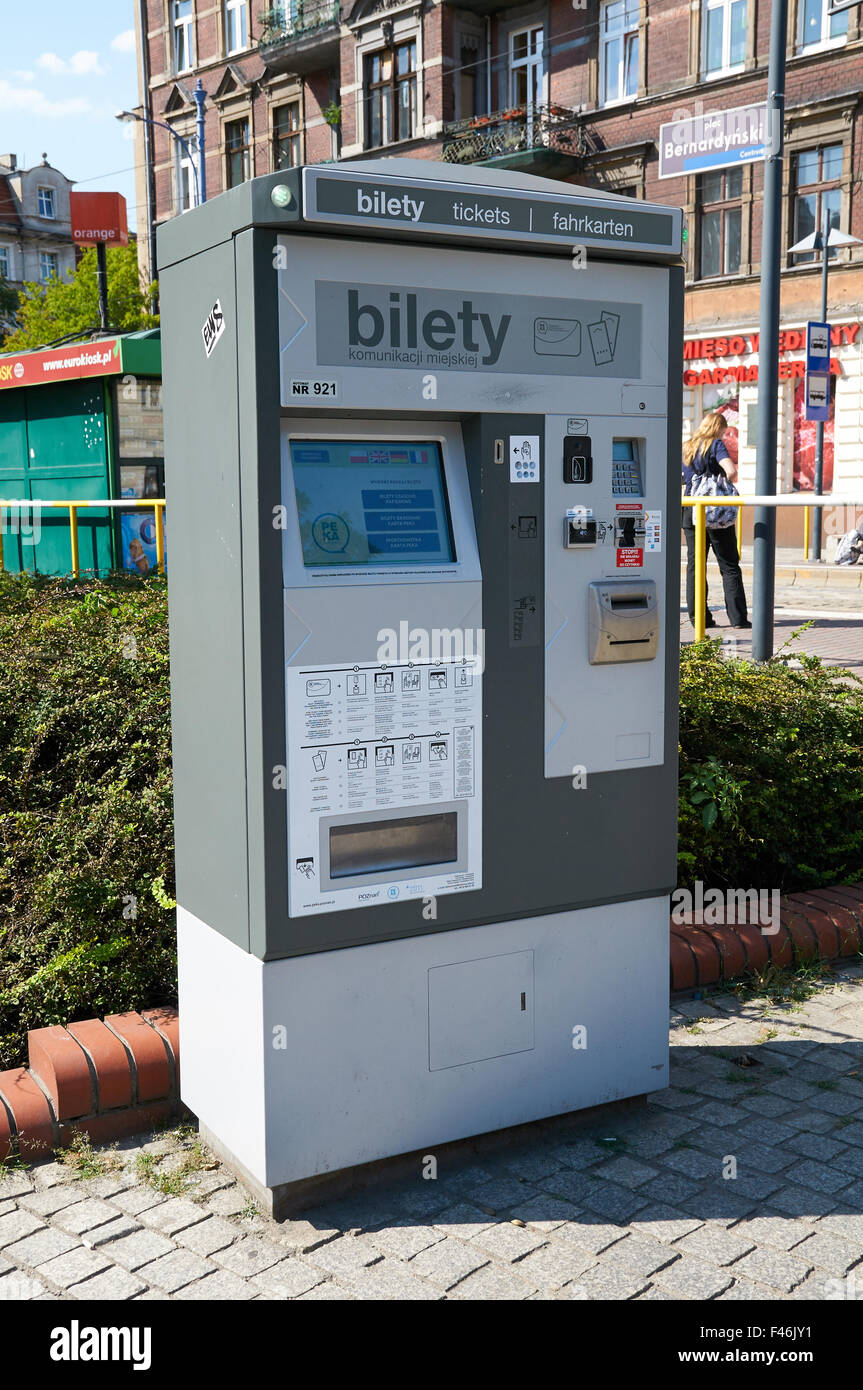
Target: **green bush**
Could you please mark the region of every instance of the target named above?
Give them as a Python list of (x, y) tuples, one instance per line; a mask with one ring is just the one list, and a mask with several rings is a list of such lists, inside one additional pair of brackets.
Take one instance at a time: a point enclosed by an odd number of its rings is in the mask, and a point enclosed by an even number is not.
[(175, 997), (175, 927), (172, 907), (173, 861), (166, 585), (159, 578), (74, 582), (1, 575), (0, 580), (0, 1069), (24, 1061), (26, 1029), (162, 1003)]
[[(166, 585), (159, 578), (72, 582), (0, 575), (0, 1070), (25, 1061), (26, 1029), (173, 1001), (176, 982)], [(707, 641), (684, 648), (681, 658), (680, 883), (701, 879), (708, 887), (794, 888), (863, 878), (863, 684), (802, 655), (798, 669), (782, 659), (763, 665), (723, 658), (718, 643)]]
[(698, 878), (709, 887), (776, 888), (784, 891), (863, 879), (863, 684), (853, 676), (794, 650), (793, 640), (776, 659), (764, 664), (722, 657), (719, 641), (706, 640), (681, 650), (680, 731), (679, 882), (689, 887)]

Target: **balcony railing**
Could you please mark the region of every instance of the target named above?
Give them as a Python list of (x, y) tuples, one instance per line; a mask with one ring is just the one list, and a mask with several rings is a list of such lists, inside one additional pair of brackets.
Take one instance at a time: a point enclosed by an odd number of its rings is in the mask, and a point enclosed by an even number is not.
[(476, 116), (446, 125), (443, 136), (442, 160), (455, 163), (478, 163), (541, 150), (551, 151), (576, 158), (591, 154), (593, 146), (579, 114), (567, 108), (555, 105), (511, 108), (484, 116)]
[(303, 38), (329, 26), (340, 24), (340, 0), (288, 0), (287, 4), (275, 6), (260, 14), (261, 33), (258, 42), (259, 50), (266, 50), (293, 40)]

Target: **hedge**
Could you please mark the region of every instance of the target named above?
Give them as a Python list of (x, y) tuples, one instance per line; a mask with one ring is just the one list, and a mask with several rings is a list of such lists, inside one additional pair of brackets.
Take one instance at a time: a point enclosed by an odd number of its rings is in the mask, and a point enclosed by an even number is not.
[[(172, 1001), (176, 987), (166, 583), (157, 578), (63, 581), (0, 575), (0, 1070), (24, 1061), (26, 1029)], [(718, 643), (706, 641), (684, 649), (681, 656), (680, 883), (712, 886), (794, 888), (863, 878), (863, 685), (809, 657), (761, 664), (723, 658)]]
[(76, 583), (0, 575), (0, 1069), (23, 1061), (26, 1029), (165, 1002), (176, 996), (169, 683), (165, 581), (128, 579)]

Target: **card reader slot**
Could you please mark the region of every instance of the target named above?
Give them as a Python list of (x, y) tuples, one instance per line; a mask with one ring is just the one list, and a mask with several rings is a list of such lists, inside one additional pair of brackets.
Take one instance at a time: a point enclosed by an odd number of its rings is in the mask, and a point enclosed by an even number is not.
[(609, 606), (613, 612), (624, 612), (645, 611), (650, 607), (647, 594), (636, 597), (616, 597), (612, 596), (609, 601)]
[(591, 665), (645, 661), (654, 659), (658, 653), (660, 628), (655, 580), (612, 580), (592, 581), (588, 587), (588, 659)]

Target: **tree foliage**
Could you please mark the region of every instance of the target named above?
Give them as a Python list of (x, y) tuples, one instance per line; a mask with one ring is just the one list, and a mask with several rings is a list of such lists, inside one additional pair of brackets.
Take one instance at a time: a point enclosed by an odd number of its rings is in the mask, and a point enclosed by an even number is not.
[[(19, 351), (40, 347), (64, 337), (84, 333), (99, 326), (96, 247), (90, 247), (84, 253), (73, 277), (67, 281), (54, 279), (45, 284), (28, 282), (21, 291), (17, 312), (18, 327), (8, 335), (3, 345), (5, 351)], [(158, 318), (149, 312), (149, 293), (142, 288), (135, 246), (107, 248), (108, 307), (110, 328), (117, 331), (128, 332), (157, 326)]]

